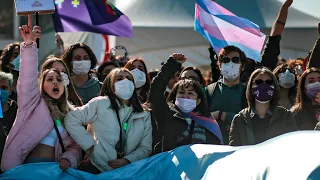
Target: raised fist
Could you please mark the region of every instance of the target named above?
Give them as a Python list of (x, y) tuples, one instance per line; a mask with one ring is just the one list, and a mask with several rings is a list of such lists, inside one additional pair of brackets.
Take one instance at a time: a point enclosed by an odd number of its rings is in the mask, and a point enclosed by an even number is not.
[(170, 56), (171, 57), (179, 63), (182, 64), (186, 61), (186, 59), (185, 55), (184, 55), (180, 53), (175, 53)]

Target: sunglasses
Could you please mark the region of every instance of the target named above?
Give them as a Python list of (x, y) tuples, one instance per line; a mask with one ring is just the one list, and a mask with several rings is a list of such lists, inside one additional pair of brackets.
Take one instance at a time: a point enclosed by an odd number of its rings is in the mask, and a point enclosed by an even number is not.
[(261, 85), (259, 84), (265, 83), (269, 85), (273, 85), (273, 80), (269, 79), (265, 81), (264, 81), (260, 79), (257, 79), (253, 82), (257, 85)]
[(285, 73), (287, 69), (288, 70), (290, 71), (288, 72), (295, 74), (295, 71), (289, 68), (284, 68), (280, 70), (279, 73)]
[(221, 62), (224, 63), (229, 63), (231, 61), (234, 63), (238, 64), (240, 61), (240, 57), (234, 57), (230, 59), (229, 57), (222, 57)]

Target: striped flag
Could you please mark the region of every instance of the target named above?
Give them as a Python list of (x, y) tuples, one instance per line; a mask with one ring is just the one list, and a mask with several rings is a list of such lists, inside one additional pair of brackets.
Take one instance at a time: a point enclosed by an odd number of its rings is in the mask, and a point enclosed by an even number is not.
[(219, 125), (212, 115), (211, 117), (207, 117), (201, 116), (197, 113), (191, 112), (189, 113), (185, 113), (185, 116), (188, 117), (204, 127), (212, 133), (219, 139), (221, 144), (223, 145), (224, 144), (222, 134)]
[(248, 20), (237, 16), (215, 2), (211, 0), (196, 0), (195, 9), (195, 30), (205, 37), (210, 43), (217, 53), (226, 46), (231, 45), (235, 46), (239, 48), (246, 53), (247, 57), (252, 59), (260, 63), (260, 54), (264, 44), (266, 36), (260, 30), (259, 26)]

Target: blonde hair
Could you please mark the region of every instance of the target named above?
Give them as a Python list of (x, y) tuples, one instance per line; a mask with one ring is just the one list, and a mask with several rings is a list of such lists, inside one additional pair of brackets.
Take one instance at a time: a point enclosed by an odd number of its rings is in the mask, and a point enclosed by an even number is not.
[(43, 87), (45, 78), (48, 73), (52, 71), (56, 72), (59, 76), (61, 76), (59, 71), (58, 71), (54, 69), (48, 69), (44, 71), (43, 71), (39, 77), (38, 79), (40, 90), (40, 92), (46, 103), (50, 111), (50, 113), (52, 117), (54, 120), (59, 119), (63, 122), (64, 118), (68, 112), (72, 111), (73, 110), (73, 106), (71, 104), (68, 100), (68, 91), (66, 87), (64, 85), (64, 92), (59, 99), (56, 100), (52, 98), (45, 92)]

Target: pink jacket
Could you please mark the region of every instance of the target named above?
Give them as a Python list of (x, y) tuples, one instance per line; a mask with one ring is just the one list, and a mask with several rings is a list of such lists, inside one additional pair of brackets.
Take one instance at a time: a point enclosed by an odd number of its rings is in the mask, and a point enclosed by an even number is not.
[[(53, 121), (48, 108), (44, 100), (40, 94), (40, 90), (38, 86), (38, 54), (36, 44), (28, 46), (22, 43), (20, 52), (21, 58), (19, 78), (17, 83), (18, 105), (18, 110), (16, 119), (6, 141), (1, 162), (1, 169), (4, 171), (22, 164), (27, 156), (39, 143), (48, 133), (54, 129)], [(62, 149), (57, 137), (55, 148), (55, 159), (58, 163), (61, 158), (65, 158), (71, 163), (71, 167), (76, 168), (80, 162), (81, 154), (81, 148), (73, 140), (69, 135), (65, 129), (61, 135), (66, 152), (62, 154)]]

